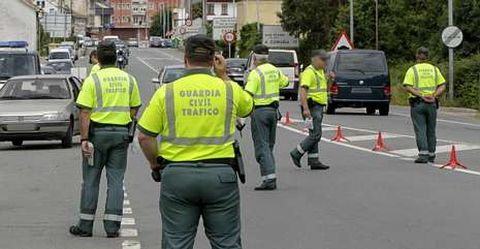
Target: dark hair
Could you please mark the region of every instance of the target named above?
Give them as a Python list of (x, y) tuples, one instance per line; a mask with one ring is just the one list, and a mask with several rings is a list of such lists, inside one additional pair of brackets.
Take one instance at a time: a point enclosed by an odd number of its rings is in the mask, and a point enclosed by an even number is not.
[(200, 35), (195, 35), (188, 38), (185, 42), (185, 55), (190, 64), (204, 65), (209, 64), (213, 61), (215, 53), (215, 43), (213, 39), (205, 35), (198, 34)]
[(103, 41), (99, 43), (97, 50), (97, 57), (101, 65), (114, 65), (116, 62), (117, 57), (116, 56), (116, 48), (114, 42), (108, 41)]
[(89, 56), (89, 63), (92, 64), (93, 64), (92, 59), (92, 57), (97, 57), (98, 60), (97, 53), (97, 51), (96, 50), (92, 50)]
[(266, 46), (262, 44), (260, 44), (256, 45), (253, 49), (253, 51), (255, 54), (264, 55), (268, 55), (269, 53), (269, 48)]

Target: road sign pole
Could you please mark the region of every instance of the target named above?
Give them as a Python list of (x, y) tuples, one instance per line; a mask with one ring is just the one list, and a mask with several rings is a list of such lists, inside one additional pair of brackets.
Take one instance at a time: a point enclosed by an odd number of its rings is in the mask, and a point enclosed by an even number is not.
[(231, 43), (228, 43), (228, 52), (229, 50), (228, 58), (232, 58), (231, 53), (232, 52), (231, 49)]
[(354, 0), (350, 0), (350, 38), (352, 42), (353, 44), (354, 42)]
[[(454, 96), (454, 50), (453, 48), (449, 48), (449, 89), (448, 96), (450, 100), (453, 100)], [(449, 26), (453, 26), (453, 0), (448, 0), (448, 18)]]

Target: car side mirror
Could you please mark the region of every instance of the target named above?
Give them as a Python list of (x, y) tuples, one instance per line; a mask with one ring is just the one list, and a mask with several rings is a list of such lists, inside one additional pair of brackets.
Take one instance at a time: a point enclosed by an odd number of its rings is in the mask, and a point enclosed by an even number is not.
[(159, 78), (152, 78), (152, 83), (155, 84), (160, 84), (160, 82)]

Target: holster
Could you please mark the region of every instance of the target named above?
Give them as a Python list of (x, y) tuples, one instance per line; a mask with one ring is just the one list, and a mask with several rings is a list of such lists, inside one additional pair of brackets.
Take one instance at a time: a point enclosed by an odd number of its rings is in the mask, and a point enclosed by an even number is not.
[(129, 124), (128, 129), (128, 142), (131, 143), (133, 142), (135, 135), (137, 124), (138, 123), (136, 119), (133, 119), (131, 123)]
[(245, 171), (243, 159), (240, 148), (240, 145), (238, 141), (236, 139), (233, 145), (235, 155), (235, 159), (233, 165), (232, 163), (232, 167), (237, 174), (241, 183), (244, 184), (245, 184), (246, 180), (246, 176)]

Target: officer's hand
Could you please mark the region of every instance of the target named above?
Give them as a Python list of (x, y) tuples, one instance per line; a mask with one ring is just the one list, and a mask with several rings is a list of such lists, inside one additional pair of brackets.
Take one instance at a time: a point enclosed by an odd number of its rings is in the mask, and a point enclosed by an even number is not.
[(311, 119), (312, 118), (311, 113), (309, 109), (310, 108), (304, 108), (303, 113), (303, 117), (307, 119)]
[(84, 156), (88, 156), (87, 157), (92, 155), (92, 151), (89, 149), (88, 145), (88, 141), (82, 141), (81, 144), (81, 150)]
[(161, 182), (161, 171), (152, 171), (151, 174), (152, 179), (156, 182)]
[(217, 76), (223, 79), (228, 77), (227, 74), (227, 67), (225, 58), (221, 55), (215, 55), (214, 62), (214, 70)]
[(433, 103), (437, 100), (432, 96), (422, 96), (422, 98), (425, 102), (429, 103)]
[(336, 75), (332, 70), (329, 74), (329, 78), (333, 81), (334, 79), (335, 81)]

